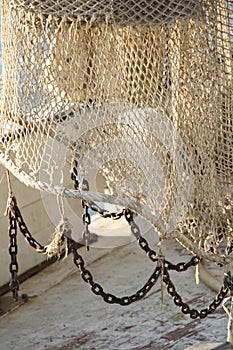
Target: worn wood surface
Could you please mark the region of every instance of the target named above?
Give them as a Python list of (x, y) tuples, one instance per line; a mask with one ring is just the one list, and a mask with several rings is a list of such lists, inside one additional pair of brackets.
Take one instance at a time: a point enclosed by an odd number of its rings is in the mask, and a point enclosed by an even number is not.
[[(27, 302), (0, 318), (0, 349), (14, 350), (19, 349), (29, 350), (33, 349), (64, 350), (80, 349), (85, 350), (147, 350), (151, 349), (162, 350), (183, 350), (196, 344), (199, 350), (206, 349), (205, 344), (211, 342), (216, 344), (226, 342), (228, 318), (221, 307), (206, 319), (202, 320), (193, 320), (182, 314), (164, 290), (164, 297), (162, 309), (160, 305), (160, 280), (146, 298), (129, 306), (107, 305), (102, 299), (91, 292), (88, 286), (83, 282), (72, 261), (72, 257), (68, 256), (66, 260), (57, 262), (21, 285), (20, 293), (27, 293), (29, 297)], [(101, 283), (106, 291), (120, 296), (132, 294), (144, 284), (153, 270), (153, 264), (135, 242), (116, 249), (100, 249), (92, 248), (89, 254), (84, 249), (80, 250), (88, 262), (88, 266), (97, 282)], [(188, 272), (171, 274), (177, 288), (185, 302), (200, 309), (206, 307), (214, 298), (216, 294), (201, 283), (197, 286), (194, 277), (194, 272), (191, 268)], [(190, 257), (187, 252), (174, 242), (167, 242), (163, 248), (166, 258), (174, 262), (187, 261)], [(150, 236), (149, 239), (153, 248), (157, 241), (156, 236)]]

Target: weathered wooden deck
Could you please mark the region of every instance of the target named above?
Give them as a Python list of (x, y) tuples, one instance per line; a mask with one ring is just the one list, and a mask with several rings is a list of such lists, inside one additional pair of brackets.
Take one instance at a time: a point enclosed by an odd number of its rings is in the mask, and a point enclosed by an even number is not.
[[(165, 291), (162, 310), (160, 306), (160, 280), (146, 298), (129, 306), (108, 305), (99, 297), (93, 294), (81, 278), (72, 261), (72, 257), (68, 256), (66, 260), (57, 262), (23, 283), (20, 288), (20, 293), (27, 293), (29, 297), (28, 301), (9, 312), (0, 318), (0, 350), (32, 349), (67, 350), (79, 349), (84, 350), (147, 350), (151, 349), (162, 350), (182, 350), (194, 344), (202, 344), (199, 349), (204, 349), (205, 342), (226, 342), (228, 318), (221, 307), (206, 319), (202, 320), (193, 320), (182, 314)], [(98, 249), (92, 248), (88, 254), (83, 247), (81, 251), (87, 260), (88, 266), (97, 282), (101, 283), (106, 291), (120, 296), (132, 294), (144, 284), (153, 270), (153, 265), (135, 242), (116, 249)], [(197, 286), (194, 279), (194, 272), (191, 268), (187, 272), (171, 274), (178, 290), (185, 300), (194, 307), (203, 308), (214, 298), (215, 294), (201, 283)], [(176, 262), (189, 260), (189, 255), (178, 244), (171, 242), (164, 246), (166, 258)], [(9, 299), (11, 294), (0, 297), (0, 308), (4, 308)]]

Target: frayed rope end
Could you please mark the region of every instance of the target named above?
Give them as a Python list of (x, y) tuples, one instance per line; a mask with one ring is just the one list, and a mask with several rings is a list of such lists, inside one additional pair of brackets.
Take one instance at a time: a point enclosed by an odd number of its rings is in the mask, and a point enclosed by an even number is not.
[(64, 260), (68, 255), (67, 237), (71, 237), (72, 230), (71, 225), (68, 221), (68, 219), (64, 218), (64, 220), (63, 218), (55, 229), (55, 231), (53, 235), (51, 243), (49, 245), (45, 246), (47, 256), (50, 258), (56, 255), (59, 259), (65, 250)]

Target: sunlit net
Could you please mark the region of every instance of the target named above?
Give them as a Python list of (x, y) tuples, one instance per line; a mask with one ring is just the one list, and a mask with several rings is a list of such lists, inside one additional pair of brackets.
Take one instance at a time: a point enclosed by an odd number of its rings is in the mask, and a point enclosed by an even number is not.
[[(226, 254), (230, 262), (233, 248), (232, 221), (233, 193), (232, 189), (233, 159), (233, 1), (213, 0), (172, 0), (168, 1), (150, 0), (101, 0), (96, 1), (78, 0), (10, 1), (2, 0), (3, 85), (1, 100), (2, 104), (0, 120), (1, 140), (1, 162), (25, 183), (44, 190), (69, 196), (81, 197), (85, 193), (85, 198), (129, 206), (154, 224), (163, 238), (175, 237), (190, 250), (217, 262), (223, 262)], [(71, 170), (75, 172), (80, 188), (74, 191), (70, 174)], [(99, 188), (95, 180), (100, 175), (105, 179), (105, 191)], [(85, 191), (85, 179), (90, 183), (89, 191)]]

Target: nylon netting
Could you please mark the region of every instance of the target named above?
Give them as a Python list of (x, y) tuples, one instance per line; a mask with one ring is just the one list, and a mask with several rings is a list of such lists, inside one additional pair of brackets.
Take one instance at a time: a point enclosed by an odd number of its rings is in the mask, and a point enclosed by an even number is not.
[[(9, 1), (3, 0), (2, 7), (3, 84), (1, 98), (1, 162), (26, 184), (54, 193), (127, 206), (153, 223), (163, 238), (175, 237), (190, 250), (206, 258), (223, 263), (232, 259), (230, 254), (233, 248), (232, 222), (233, 128), (233, 8), (232, 1), (214, 0), (171, 0), (167, 1), (151, 0), (103, 0), (97, 1), (69, 0), (15, 0)], [(99, 188), (95, 180), (100, 174), (104, 179), (106, 188)], [(75, 175), (80, 187), (74, 191), (70, 171)], [(85, 179), (91, 187), (86, 192)]]

